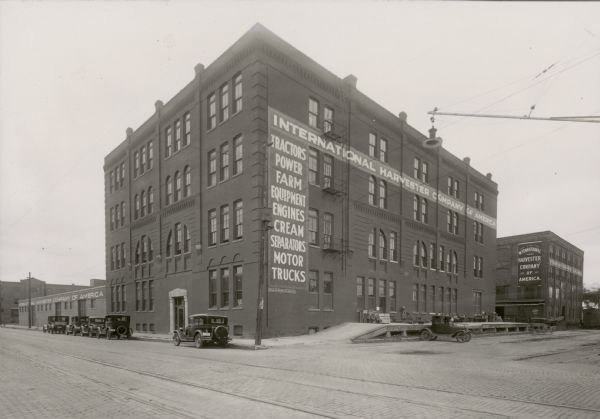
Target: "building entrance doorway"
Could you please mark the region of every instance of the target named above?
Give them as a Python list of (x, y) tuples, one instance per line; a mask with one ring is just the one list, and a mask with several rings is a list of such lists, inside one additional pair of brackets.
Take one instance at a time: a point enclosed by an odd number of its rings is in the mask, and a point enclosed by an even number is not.
[(187, 326), (188, 310), (188, 301), (187, 290), (177, 288), (169, 291), (169, 320), (170, 332)]
[(175, 297), (173, 306), (174, 308), (174, 314), (173, 314), (175, 322), (175, 329), (184, 328), (185, 326), (185, 316), (184, 297)]

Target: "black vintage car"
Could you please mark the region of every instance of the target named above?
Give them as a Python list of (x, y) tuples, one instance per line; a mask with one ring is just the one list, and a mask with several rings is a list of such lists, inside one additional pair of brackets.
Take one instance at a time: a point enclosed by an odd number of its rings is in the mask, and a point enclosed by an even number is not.
[(66, 335), (71, 334), (74, 336), (78, 334), (82, 334), (81, 332), (82, 328), (82, 324), (86, 324), (88, 321), (88, 317), (86, 316), (73, 316), (69, 325), (67, 325), (66, 331)]
[(181, 328), (173, 332), (172, 340), (175, 346), (179, 346), (181, 342), (195, 342), (196, 347), (199, 348), (208, 344), (214, 344), (225, 347), (231, 339), (229, 335), (228, 318), (225, 316), (201, 314), (195, 314), (188, 317), (188, 325), (185, 329)]
[(103, 317), (89, 317), (87, 323), (81, 325), (81, 336), (87, 335), (88, 337), (97, 336), (99, 332), (100, 328), (104, 328), (105, 318)]
[(472, 334), (465, 326), (455, 324), (451, 316), (433, 315), (431, 321), (432, 323), (430, 328), (426, 327), (420, 331), (420, 336), (421, 340), (437, 340), (439, 335), (447, 335), (455, 339), (460, 343), (468, 342), (471, 340)]
[(69, 321), (69, 316), (48, 316), (48, 320), (47, 324), (43, 326), (43, 331), (49, 333), (60, 333), (64, 334), (66, 332), (66, 328)]
[(103, 336), (110, 340), (112, 336), (116, 336), (118, 338), (116, 339), (125, 338), (129, 339), (133, 332), (130, 326), (130, 316), (124, 315), (106, 315), (104, 325), (98, 328), (97, 337), (99, 338)]

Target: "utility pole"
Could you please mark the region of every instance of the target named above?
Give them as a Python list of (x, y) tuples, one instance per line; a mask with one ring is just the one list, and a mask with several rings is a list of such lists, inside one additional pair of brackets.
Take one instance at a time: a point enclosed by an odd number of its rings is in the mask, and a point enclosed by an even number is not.
[(261, 220), (260, 242), (259, 257), (260, 264), (259, 269), (258, 287), (257, 304), (255, 343), (255, 347), (261, 345), (262, 337), (262, 323), (264, 303), (264, 289), (265, 275), (268, 274), (266, 265), (265, 256), (266, 255), (265, 248), (267, 229), (266, 230), (267, 221)]
[(29, 328), (30, 330), (32, 325), (31, 300), (31, 274), (29, 271), (28, 276), (28, 322)]

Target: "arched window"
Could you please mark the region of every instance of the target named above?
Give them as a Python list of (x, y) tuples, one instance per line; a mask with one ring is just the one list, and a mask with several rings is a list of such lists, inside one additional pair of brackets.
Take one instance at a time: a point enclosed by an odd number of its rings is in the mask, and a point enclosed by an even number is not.
[(145, 191), (142, 191), (141, 194), (141, 200), (140, 215), (141, 217), (145, 216), (145, 213), (147, 205), (147, 199)]
[(174, 176), (175, 180), (175, 185), (174, 202), (178, 202), (181, 198), (182, 186), (182, 179), (180, 171), (176, 171)]
[(146, 236), (142, 236), (141, 239), (141, 248), (142, 246), (141, 255), (141, 263), (146, 263), (147, 261), (148, 247), (147, 249), (148, 244), (146, 240)]
[(419, 197), (416, 195), (414, 195), (413, 204), (413, 210), (414, 220), (419, 221), (420, 219), (419, 201)]
[(368, 256), (372, 258), (376, 257), (375, 236), (375, 230), (371, 230), (369, 233), (368, 240)]
[(140, 262), (140, 245), (139, 240), (136, 246), (135, 255), (135, 263), (137, 266)]
[(370, 176), (369, 178), (368, 195), (369, 204), (374, 205), (375, 205), (375, 185), (376, 181), (374, 176)]
[(147, 242), (148, 256), (148, 261), (153, 261), (153, 246), (150, 237), (148, 237), (146, 238)]
[(379, 207), (383, 209), (387, 208), (387, 185), (385, 181), (381, 180), (380, 179), (379, 186)]
[(413, 246), (413, 262), (414, 266), (419, 266), (420, 262), (419, 251), (419, 243), (420, 242), (416, 241)]
[(380, 258), (386, 260), (387, 260), (388, 256), (387, 240), (385, 234), (381, 229), (379, 232), (379, 242)]
[(421, 201), (421, 222), (426, 223), (428, 222), (428, 202), (425, 197), (424, 199), (422, 196)]
[(190, 232), (186, 225), (184, 225), (184, 253), (189, 253), (191, 250), (191, 237)]
[(172, 242), (173, 238), (172, 235), (172, 230), (170, 230), (168, 235), (166, 243), (166, 257), (171, 257), (172, 255)]
[(181, 254), (182, 250), (183, 232), (181, 223), (176, 223), (175, 226), (175, 255), (177, 255)]
[(190, 166), (186, 166), (184, 169), (184, 184), (183, 197), (187, 197), (191, 195), (191, 170)]
[(453, 272), (453, 267), (451, 263), (451, 255), (452, 251), (450, 250), (449, 249), (446, 255), (446, 264), (448, 274)]
[(140, 200), (139, 195), (136, 194), (134, 198), (134, 219), (137, 219), (139, 215), (140, 207)]
[(147, 213), (149, 214), (153, 212), (154, 196), (153, 190), (151, 186), (148, 188), (147, 196), (148, 194), (148, 200)]
[(165, 205), (170, 205), (172, 201), (173, 193), (173, 186), (172, 181), (170, 176), (167, 176), (165, 183), (166, 187), (166, 200)]
[(423, 267), (427, 267), (428, 265), (427, 247), (425, 243), (426, 242), (421, 242), (421, 266)]
[(458, 273), (458, 268), (457, 259), (458, 261), (457, 252), (455, 251), (452, 252), (452, 257), (453, 273), (456, 274)]

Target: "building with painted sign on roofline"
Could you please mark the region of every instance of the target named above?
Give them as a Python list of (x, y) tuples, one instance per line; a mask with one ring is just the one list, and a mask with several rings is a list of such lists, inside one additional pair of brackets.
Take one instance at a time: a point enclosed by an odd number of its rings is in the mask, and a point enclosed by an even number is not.
[(459, 159), (408, 124), (406, 113), (392, 114), (357, 89), (357, 78), (351, 75), (341, 79), (257, 23), (208, 67), (197, 64), (195, 78), (166, 103), (157, 100), (155, 113), (136, 130), (126, 129), (126, 139), (105, 158), (107, 311), (131, 315), (136, 330), (166, 332), (185, 326), (189, 314), (206, 312), (227, 315), (234, 336), (254, 337), (259, 314), (264, 336), (300, 334), (363, 318), (370, 312), (386, 313), (396, 320), (438, 312), (472, 315), (494, 310), (497, 184), (471, 166), (469, 158)]
[(553, 319), (566, 324), (579, 324), (581, 320), (583, 295), (583, 270), (584, 252), (551, 231), (545, 231), (520, 235), (498, 238), (497, 243), (496, 296), (496, 312), (505, 320), (528, 322), (532, 318), (542, 318)]
[[(30, 315), (31, 317), (31, 327), (41, 327), (47, 323), (48, 316), (69, 316), (70, 318), (74, 316), (96, 316), (103, 317), (107, 314), (106, 307), (106, 289), (105, 280), (95, 279), (91, 279), (89, 287), (67, 292), (60, 293), (36, 297), (30, 299), (20, 299), (18, 303), (19, 325), (28, 327)], [(29, 302), (32, 310), (28, 311)]]

